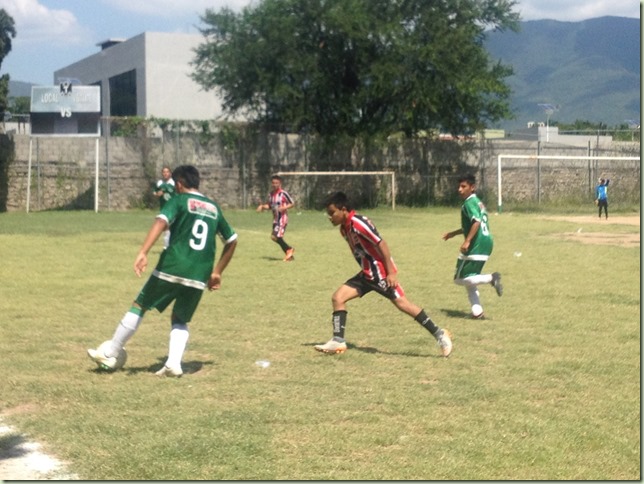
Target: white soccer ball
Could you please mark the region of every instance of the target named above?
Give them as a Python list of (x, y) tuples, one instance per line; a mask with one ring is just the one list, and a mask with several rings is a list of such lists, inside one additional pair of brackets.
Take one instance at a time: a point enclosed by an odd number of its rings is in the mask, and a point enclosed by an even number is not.
[[(127, 353), (125, 348), (121, 348), (116, 358), (116, 362), (113, 366), (109, 366), (105, 364), (100, 365), (102, 370), (111, 371), (115, 371), (121, 369), (125, 364), (127, 360)], [(99, 346), (98, 351), (100, 353), (105, 354), (105, 351), (111, 347), (111, 341), (109, 340), (104, 342)]]

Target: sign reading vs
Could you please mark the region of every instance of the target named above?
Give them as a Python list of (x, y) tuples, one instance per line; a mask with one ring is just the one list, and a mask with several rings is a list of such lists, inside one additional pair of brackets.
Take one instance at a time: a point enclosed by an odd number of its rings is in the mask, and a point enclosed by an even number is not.
[(67, 82), (63, 82), (58, 86), (33, 86), (31, 97), (31, 135), (89, 136), (100, 136), (100, 87), (77, 85)]

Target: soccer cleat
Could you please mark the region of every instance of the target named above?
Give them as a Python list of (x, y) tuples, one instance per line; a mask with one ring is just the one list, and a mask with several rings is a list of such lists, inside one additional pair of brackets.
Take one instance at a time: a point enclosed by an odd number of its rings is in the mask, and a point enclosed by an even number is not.
[(99, 349), (88, 349), (87, 352), (89, 357), (98, 365), (99, 369), (106, 371), (114, 371), (117, 364), (117, 357), (108, 357), (104, 355), (103, 351)]
[(344, 353), (347, 349), (347, 345), (345, 341), (339, 341), (334, 338), (326, 343), (321, 345), (315, 345), (314, 347), (317, 351), (329, 354), (335, 354)]
[(295, 249), (291, 248), (286, 251), (286, 254), (283, 260), (286, 262), (295, 260), (294, 259), (294, 250)]
[(492, 275), (492, 279), (491, 284), (495, 289), (497, 293), (498, 296), (502, 296), (503, 292), (503, 286), (501, 282), (501, 274), (495, 271)]
[(447, 357), (451, 354), (453, 346), (452, 344), (450, 332), (446, 329), (439, 329), (434, 335), (441, 349), (443, 356)]
[(164, 377), (165, 376), (170, 377), (174, 377), (178, 378), (182, 376), (183, 372), (181, 368), (173, 368), (166, 366), (165, 366), (155, 373), (156, 376)]

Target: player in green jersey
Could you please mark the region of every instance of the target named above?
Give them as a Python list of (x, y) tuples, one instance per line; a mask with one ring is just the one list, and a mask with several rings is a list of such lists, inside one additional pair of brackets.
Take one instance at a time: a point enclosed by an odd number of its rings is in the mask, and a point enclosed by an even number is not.
[[(153, 193), (159, 200), (161, 210), (164, 205), (175, 193), (175, 183), (172, 177), (172, 172), (168, 166), (162, 168), (162, 177), (156, 184)], [(170, 231), (166, 230), (164, 233), (164, 250), (169, 245)]]
[(461, 246), (453, 282), (466, 288), (471, 306), (473, 318), (483, 318), (483, 309), (480, 302), (480, 295), (477, 286), (481, 284), (491, 284), (495, 289), (498, 295), (502, 295), (503, 290), (500, 273), (496, 272), (489, 274), (481, 274), (483, 267), (491, 254), (493, 249), (493, 238), (490, 230), (487, 211), (484, 204), (476, 195), (476, 180), (472, 173), (459, 178), (458, 193), (464, 201), (461, 211), (461, 228), (444, 234), (442, 240), (448, 240), (457, 235), (463, 234), (465, 239)]
[[(227, 222), (218, 204), (198, 192), (200, 181), (199, 171), (194, 166), (184, 165), (176, 168), (172, 175), (176, 185), (177, 194), (166, 202), (148, 233), (134, 262), (134, 272), (140, 277), (147, 267), (148, 261), (147, 254), (160, 236), (169, 227), (171, 232), (170, 245), (162, 252), (156, 267), (116, 329), (111, 341), (111, 347), (103, 352), (98, 349), (88, 349), (88, 355), (102, 368), (115, 368), (116, 356), (138, 329), (146, 311), (153, 309), (163, 312), (173, 301), (168, 359), (156, 375), (178, 377), (183, 374), (181, 362), (189, 336), (187, 325), (191, 320), (205, 289), (216, 290), (221, 286), (222, 273), (232, 258), (237, 242), (237, 234)], [(217, 234), (223, 239), (224, 246), (216, 266), (215, 262)]]

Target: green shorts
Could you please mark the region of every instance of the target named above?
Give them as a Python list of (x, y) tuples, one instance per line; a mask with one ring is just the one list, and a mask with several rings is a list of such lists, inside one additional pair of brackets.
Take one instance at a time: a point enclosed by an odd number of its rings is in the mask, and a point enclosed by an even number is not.
[(457, 261), (454, 279), (460, 279), (472, 276), (481, 274), (486, 261), (476, 260), (471, 260), (463, 259), (459, 258)]
[(163, 280), (151, 275), (134, 301), (145, 310), (157, 309), (161, 314), (174, 300), (173, 315), (184, 323), (190, 322), (197, 308), (203, 294), (202, 290)]

